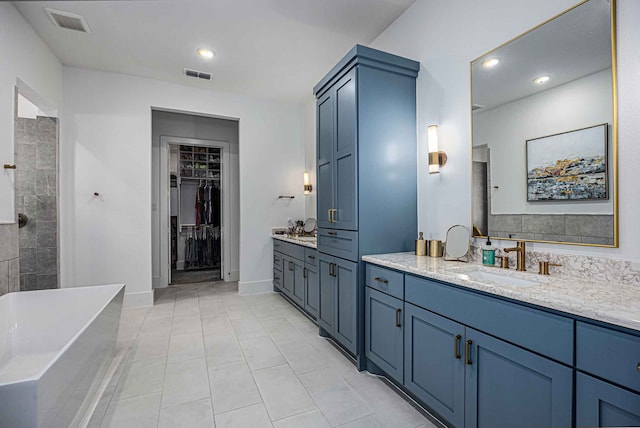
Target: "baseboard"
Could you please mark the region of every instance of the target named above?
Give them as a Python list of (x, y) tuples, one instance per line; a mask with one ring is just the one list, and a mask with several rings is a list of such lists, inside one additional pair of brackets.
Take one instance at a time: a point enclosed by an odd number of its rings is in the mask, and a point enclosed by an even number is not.
[(126, 293), (126, 289), (123, 302), (123, 307), (125, 308), (140, 307), (153, 306), (154, 298), (154, 290), (138, 293)]
[(273, 291), (273, 284), (272, 280), (262, 280), (264, 281), (241, 282), (238, 283), (238, 294), (241, 295), (259, 294), (271, 292)]

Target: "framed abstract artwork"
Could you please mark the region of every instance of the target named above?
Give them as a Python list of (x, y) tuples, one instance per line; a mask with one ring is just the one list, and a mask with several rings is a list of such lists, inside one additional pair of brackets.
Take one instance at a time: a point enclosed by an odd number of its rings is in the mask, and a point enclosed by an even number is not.
[(538, 138), (526, 140), (527, 201), (531, 202), (540, 201), (572, 201), (605, 200), (609, 199), (608, 190), (608, 123)]

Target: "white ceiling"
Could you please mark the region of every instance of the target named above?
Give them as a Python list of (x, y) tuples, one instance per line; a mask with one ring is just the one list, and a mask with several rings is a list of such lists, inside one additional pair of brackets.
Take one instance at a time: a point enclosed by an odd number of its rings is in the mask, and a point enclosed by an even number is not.
[[(313, 87), (355, 43), (369, 44), (416, 0), (161, 0), (142, 1), (35, 1), (13, 2), (19, 11), (65, 65), (123, 73), (213, 89), (281, 100), (298, 101), (310, 96)], [(93, 33), (87, 34), (56, 28), (45, 14), (44, 6), (81, 15), (85, 18)], [(213, 81), (209, 82), (183, 76), (184, 67), (213, 73)], [(212, 60), (201, 59), (195, 52), (198, 47), (209, 47), (218, 55)]]
[[(611, 67), (611, 50), (609, 4), (609, 0), (590, 0), (558, 18), (475, 61), (472, 66), (473, 86), (473, 103), (484, 106), (479, 112), (543, 91)], [(482, 62), (489, 58), (499, 58), (501, 63), (492, 68), (482, 68)], [(543, 75), (550, 75), (550, 80), (543, 85), (535, 85), (532, 80)]]

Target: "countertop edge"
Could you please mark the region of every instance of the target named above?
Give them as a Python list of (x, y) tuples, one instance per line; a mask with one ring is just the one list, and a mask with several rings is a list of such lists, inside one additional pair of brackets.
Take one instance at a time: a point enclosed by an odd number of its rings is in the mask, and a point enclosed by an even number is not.
[[(583, 302), (551, 301), (533, 296), (522, 295), (519, 291), (519, 287), (507, 288), (505, 286), (486, 284), (474, 281), (462, 279), (451, 273), (436, 272), (412, 267), (399, 262), (383, 258), (391, 255), (369, 255), (361, 257), (363, 261), (418, 276), (448, 283), (473, 291), (483, 292), (491, 295), (533, 305), (542, 308), (561, 312), (565, 314), (632, 330), (640, 334), (640, 311), (620, 309), (614, 313), (613, 309), (608, 311), (604, 309), (585, 307), (585, 302), (588, 306), (603, 303), (600, 301), (591, 303), (585, 298)], [(569, 281), (563, 278), (548, 278), (553, 280), (554, 284), (561, 284), (565, 286), (570, 286)], [(473, 263), (447, 262), (470, 266), (481, 266)], [(611, 287), (616, 287), (616, 284), (610, 284)], [(639, 319), (631, 318), (634, 316)], [(409, 255), (412, 253), (403, 253)]]
[(317, 249), (317, 242), (301, 241), (294, 238), (289, 238), (285, 236), (279, 235), (271, 235), (271, 238), (280, 240), (281, 241), (303, 246), (308, 248)]

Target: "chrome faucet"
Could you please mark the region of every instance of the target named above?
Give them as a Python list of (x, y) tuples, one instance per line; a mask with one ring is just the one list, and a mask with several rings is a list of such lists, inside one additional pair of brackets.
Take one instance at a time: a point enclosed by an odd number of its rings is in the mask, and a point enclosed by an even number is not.
[(513, 252), (513, 251), (517, 252), (517, 271), (526, 271), (526, 252), (525, 241), (517, 241), (516, 247), (504, 248), (503, 250), (507, 253)]

